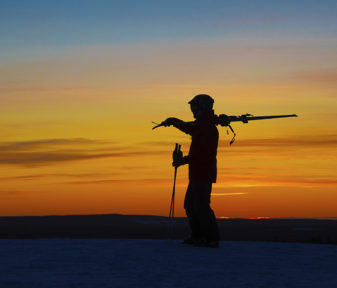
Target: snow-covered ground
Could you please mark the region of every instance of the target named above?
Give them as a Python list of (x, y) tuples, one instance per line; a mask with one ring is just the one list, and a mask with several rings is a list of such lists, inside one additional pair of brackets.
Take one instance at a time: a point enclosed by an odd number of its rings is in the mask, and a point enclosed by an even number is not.
[(103, 239), (39, 239), (35, 240), (0, 240), (0, 287), (27, 287), (31, 288), (46, 287), (77, 287), (81, 288), (92, 287), (197, 287), (248, 287), (252, 288), (261, 287), (271, 288), (276, 287), (301, 287), (330, 288), (337, 287), (337, 246), (331, 245), (321, 245), (285, 243), (243, 242), (222, 242), (219, 249), (185, 246), (178, 241), (158, 240)]

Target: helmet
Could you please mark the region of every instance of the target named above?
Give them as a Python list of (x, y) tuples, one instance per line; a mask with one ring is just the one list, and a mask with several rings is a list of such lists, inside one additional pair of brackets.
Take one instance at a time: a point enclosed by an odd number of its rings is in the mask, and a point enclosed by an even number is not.
[(191, 101), (187, 102), (192, 105), (196, 105), (204, 110), (212, 110), (214, 101), (213, 98), (206, 94), (198, 94), (200, 95), (196, 95)]

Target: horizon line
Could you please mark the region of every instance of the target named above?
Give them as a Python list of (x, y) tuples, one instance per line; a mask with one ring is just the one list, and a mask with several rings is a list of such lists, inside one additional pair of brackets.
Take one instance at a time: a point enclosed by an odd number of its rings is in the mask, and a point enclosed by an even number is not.
[[(33, 217), (53, 217), (86, 216), (126, 216), (143, 217), (141, 216), (150, 217), (155, 217), (170, 218), (167, 216), (158, 215), (144, 214), (132, 214), (112, 213), (98, 213), (94, 214), (59, 214), (37, 215), (10, 215), (4, 216), (0, 215), (0, 218), (19, 218), (28, 217), (26, 218)], [(251, 217), (239, 217), (221, 216), (217, 216), (216, 219), (225, 220), (238, 220), (242, 219), (243, 220), (337, 220), (337, 216), (329, 217), (289, 217), (285, 216), (279, 217), (261, 216)], [(176, 219), (187, 218), (186, 216), (173, 217)]]

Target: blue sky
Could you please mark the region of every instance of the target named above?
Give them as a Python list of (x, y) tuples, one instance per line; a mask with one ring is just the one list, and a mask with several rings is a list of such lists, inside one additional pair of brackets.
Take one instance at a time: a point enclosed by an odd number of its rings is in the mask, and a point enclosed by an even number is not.
[(133, 1), (128, 0), (120, 1), (86, 1), (76, 0), (45, 1), (40, 0), (14, 1), (2, 0), (0, 4), (0, 45), (4, 48), (18, 48), (22, 49), (47, 45), (106, 45), (118, 43), (145, 41), (151, 40), (220, 37), (230, 37), (234, 35), (258, 35), (262, 33), (299, 36), (317, 35), (335, 37), (337, 24), (337, 1), (315, 1), (311, 0), (301, 1), (246, 1), (234, 0), (230, 1), (206, 0), (181, 1), (177, 0), (169, 1), (155, 0)]

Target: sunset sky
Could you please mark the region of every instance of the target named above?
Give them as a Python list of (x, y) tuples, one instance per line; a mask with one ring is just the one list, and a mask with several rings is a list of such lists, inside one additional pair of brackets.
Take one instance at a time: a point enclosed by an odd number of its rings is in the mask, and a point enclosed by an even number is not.
[[(176, 142), (181, 143), (184, 154), (188, 153), (190, 137), (172, 128), (152, 129), (152, 121), (159, 122), (171, 116), (188, 121), (194, 120), (187, 103), (195, 94), (206, 93), (215, 99), (214, 113), (233, 115), (248, 113), (256, 115), (299, 114), (298, 118), (268, 120), (232, 124), (237, 135), (235, 144), (229, 146), (232, 134), (227, 135), (225, 128), (219, 126), (218, 180), (213, 189), (212, 206), (217, 217), (337, 217), (337, 1), (289, 0), (277, 1), (243, 0), (132, 0), (109, 1), (63, 0), (54, 1), (42, 0), (13, 1), (0, 0), (0, 216), (29, 215), (98, 214), (107, 213), (168, 215), (173, 182), (171, 155)], [(184, 216), (183, 199), (188, 181), (186, 166), (178, 169), (176, 216)]]

